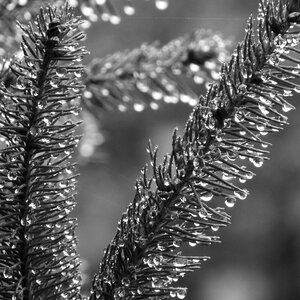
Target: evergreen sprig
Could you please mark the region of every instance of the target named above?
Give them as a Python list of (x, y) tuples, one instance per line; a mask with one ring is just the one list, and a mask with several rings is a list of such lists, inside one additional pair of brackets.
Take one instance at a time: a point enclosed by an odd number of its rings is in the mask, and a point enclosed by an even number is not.
[(186, 289), (172, 285), (182, 276), (200, 267), (207, 257), (183, 255), (179, 250), (183, 244), (198, 245), (209, 245), (220, 241), (213, 232), (230, 223), (230, 217), (224, 209), (223, 200), (226, 207), (232, 208), (237, 201), (245, 199), (248, 194), (247, 189), (237, 186), (237, 179), (242, 183), (254, 176), (253, 172), (247, 169), (243, 162), (246, 158), (256, 167), (260, 167), (267, 158), (269, 143), (264, 140), (266, 134), (280, 130), (288, 122), (284, 113), (294, 108), (284, 99), (300, 91), (300, 86), (294, 82), (300, 77), (299, 58), (300, 51), (296, 47), (300, 40), (300, 5), (298, 0), (260, 0), (256, 34), (253, 19), (249, 18), (244, 41), (237, 46), (229, 62), (222, 66), (220, 81), (212, 85), (205, 97), (201, 97), (189, 118), (182, 138), (174, 131), (171, 155), (165, 155), (162, 165), (157, 163), (157, 148), (149, 147), (152, 169), (151, 174), (147, 175), (148, 166), (142, 170), (143, 176), (136, 182), (136, 195), (119, 222), (116, 235), (106, 249), (99, 272), (94, 278), (91, 299), (168, 299), (172, 297), (185, 298)]
[(175, 39), (161, 47), (157, 43), (151, 44), (144, 44), (136, 49), (119, 52), (100, 59), (94, 59), (88, 66), (85, 81), (86, 88), (83, 94), (83, 104), (92, 114), (97, 114), (97, 106), (101, 109), (111, 109), (116, 107), (122, 112), (132, 107), (137, 111), (141, 111), (149, 105), (152, 109), (158, 109), (161, 101), (168, 103), (176, 103), (180, 100), (193, 106), (197, 104), (198, 100), (197, 92), (188, 78), (193, 78), (195, 84), (199, 84), (218, 79), (221, 64), (228, 59), (229, 55), (230, 40), (225, 41), (219, 34), (204, 30), (197, 30), (191, 34)]
[(1, 84), (0, 91), (0, 134), (2, 146), (0, 152), (0, 181), (1, 187), (0, 208), (0, 299), (35, 300), (79, 299), (80, 279), (78, 255), (76, 251), (75, 220), (67, 217), (75, 205), (74, 199), (77, 174), (74, 163), (70, 160), (79, 138), (74, 132), (79, 121), (74, 121), (73, 114), (78, 111), (77, 103), (83, 87), (78, 78), (84, 70), (80, 62), (87, 51), (78, 44), (85, 36), (77, 30), (82, 21), (75, 16), (70, 6), (66, 5), (59, 9), (50, 7), (41, 10), (34, 23), (27, 26), (19, 25), (23, 32), (21, 47), (24, 55), (23, 59), (13, 64), (10, 69), (18, 79), (8, 88)]

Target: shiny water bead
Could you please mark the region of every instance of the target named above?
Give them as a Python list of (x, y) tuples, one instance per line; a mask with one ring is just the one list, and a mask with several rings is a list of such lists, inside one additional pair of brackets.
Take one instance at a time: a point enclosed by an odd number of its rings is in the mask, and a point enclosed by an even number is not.
[(123, 10), (126, 15), (134, 15), (135, 13), (135, 9), (133, 5), (129, 2), (128, 4), (124, 6)]
[(256, 126), (257, 129), (261, 132), (265, 131), (266, 127), (266, 124), (262, 123), (258, 123)]
[(82, 72), (79, 70), (78, 70), (74, 72), (75, 77), (80, 78), (82, 76)]
[(127, 106), (123, 104), (119, 104), (118, 106), (118, 110), (121, 112), (126, 112), (128, 110)]
[(213, 225), (215, 226), (211, 226), (211, 230), (215, 232), (219, 230), (219, 226)]
[(155, 102), (151, 101), (153, 102), (150, 102), (150, 108), (154, 110), (155, 110), (159, 109), (159, 105)]
[(197, 245), (197, 241), (191, 241), (187, 244), (189, 244), (189, 246), (194, 247)]
[(177, 298), (182, 299), (184, 299), (186, 296), (187, 290), (184, 288), (180, 288), (182, 289), (177, 290), (177, 295), (176, 293), (177, 297)]
[(29, 130), (29, 134), (33, 137), (37, 136), (38, 134), (37, 128), (35, 126), (31, 126)]
[(256, 167), (261, 167), (263, 165), (264, 161), (264, 159), (260, 157), (252, 157), (248, 159), (250, 160), (249, 161)]
[(110, 15), (109, 18), (110, 23), (114, 25), (116, 25), (120, 24), (121, 20), (120, 16), (116, 15)]
[(143, 103), (134, 103), (133, 107), (135, 111), (140, 112), (142, 112), (145, 108), (145, 104)]
[(175, 298), (177, 294), (176, 290), (171, 290), (170, 293), (170, 297)]
[(213, 193), (209, 192), (206, 192), (206, 193), (200, 196), (200, 198), (202, 201), (206, 201), (206, 202), (211, 200), (213, 197)]
[(130, 285), (130, 279), (127, 277), (126, 277), (121, 280), (121, 284), (127, 287), (128, 286)]
[(59, 77), (63, 77), (67, 74), (67, 70), (63, 67), (57, 67), (56, 70), (56, 75)]
[(240, 177), (239, 178), (239, 182), (244, 183), (247, 181), (247, 177), (246, 176), (242, 176)]
[(284, 103), (283, 107), (282, 105), (282, 110), (285, 112), (289, 112), (290, 110), (295, 109), (293, 105), (292, 107), (292, 105), (288, 103)]
[(12, 268), (6, 267), (5, 269), (4, 267), (3, 273), (3, 277), (7, 279), (11, 279), (13, 277), (13, 273), (14, 273)]
[(179, 239), (174, 239), (173, 244), (174, 247), (177, 248), (181, 246), (181, 240)]
[(232, 196), (228, 196), (226, 197), (225, 198), (225, 205), (230, 208), (234, 207), (234, 206), (236, 202), (236, 198)]
[(157, 249), (160, 251), (165, 251), (167, 248), (168, 244), (164, 242), (160, 241), (157, 243)]
[(16, 87), (19, 89), (25, 89), (25, 82), (24, 77), (19, 77), (16, 82)]
[(8, 179), (12, 181), (15, 181), (18, 177), (17, 173), (14, 171), (8, 171), (7, 176)]
[(53, 88), (57, 88), (59, 86), (60, 80), (57, 78), (55, 77), (51, 79), (50, 84)]
[(155, 4), (157, 9), (162, 10), (164, 10), (168, 8), (169, 2), (168, 0), (156, 0)]
[(33, 199), (35, 200), (32, 200), (30, 204), (29, 203), (29, 207), (32, 209), (36, 209), (39, 208), (41, 204), (39, 200), (37, 199)]
[(222, 177), (223, 180), (228, 181), (232, 180), (234, 177), (233, 175), (229, 173), (223, 172)]
[(269, 112), (267, 108), (263, 105), (259, 104), (258, 107), (262, 114), (265, 115), (269, 114)]
[(248, 195), (248, 191), (245, 189), (241, 190), (236, 190), (235, 189), (234, 194), (238, 199), (242, 200), (246, 199), (246, 198)]

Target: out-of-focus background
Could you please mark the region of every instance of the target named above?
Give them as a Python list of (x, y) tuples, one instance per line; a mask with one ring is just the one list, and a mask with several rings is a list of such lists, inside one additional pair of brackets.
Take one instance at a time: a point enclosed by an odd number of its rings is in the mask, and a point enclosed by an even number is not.
[[(190, 254), (210, 255), (212, 259), (203, 265), (202, 269), (184, 279), (181, 284), (189, 287), (187, 299), (194, 300), (300, 300), (300, 124), (299, 111), (294, 111), (289, 114), (290, 126), (284, 131), (266, 138), (274, 145), (271, 149), (270, 161), (266, 162), (263, 167), (255, 170), (258, 175), (244, 186), (252, 192), (246, 201), (241, 201), (231, 210), (233, 224), (219, 232), (223, 243), (215, 246), (188, 249)], [(98, 148), (94, 158), (80, 165), (78, 205), (74, 212), (79, 220), (79, 227), (77, 231), (79, 238), (79, 251), (82, 259), (87, 289), (93, 275), (97, 270), (104, 249), (114, 235), (118, 219), (134, 196), (134, 181), (140, 174), (140, 170), (149, 159), (145, 150), (149, 137), (154, 145), (159, 145), (160, 153), (164, 154), (170, 150), (172, 132), (175, 126), (182, 130), (192, 107), (180, 103), (175, 105), (169, 104), (162, 105), (159, 111), (146, 110), (140, 113), (134, 112), (105, 112), (102, 116), (102, 132), (105, 136), (105, 142)], [(154, 1), (135, 1), (137, 13), (131, 17), (124, 16), (121, 24), (116, 26), (101, 22), (94, 23), (88, 31), (87, 48), (92, 52), (88, 60), (95, 56), (101, 57), (118, 50), (137, 47), (143, 42), (159, 40), (163, 43), (199, 28), (213, 29), (222, 32), (225, 36), (239, 41), (243, 38), (246, 21), (251, 12), (255, 15), (259, 1), (223, 0), (170, 0), (169, 10), (159, 11), (155, 9)], [(300, 97), (294, 97), (291, 101), (294, 106), (299, 107)]]

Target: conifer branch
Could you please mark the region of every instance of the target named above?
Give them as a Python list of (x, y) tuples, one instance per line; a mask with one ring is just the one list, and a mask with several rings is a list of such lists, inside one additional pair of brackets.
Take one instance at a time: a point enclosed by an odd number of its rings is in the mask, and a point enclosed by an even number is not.
[(158, 109), (161, 100), (170, 103), (185, 102), (193, 106), (197, 104), (198, 97), (189, 78), (193, 78), (195, 84), (199, 84), (213, 80), (217, 80), (221, 65), (229, 56), (230, 41), (225, 41), (219, 34), (203, 30), (198, 30), (190, 34), (176, 39), (161, 47), (156, 43), (148, 45), (144, 44), (139, 48), (116, 53), (100, 59), (95, 59), (89, 64), (85, 81), (86, 89), (83, 95), (83, 104), (92, 114), (97, 114), (96, 108), (109, 109), (116, 107), (121, 111), (125, 111), (132, 106), (137, 111), (141, 111), (149, 105), (152, 109)]
[(246, 157), (256, 167), (261, 167), (267, 158), (269, 143), (264, 140), (266, 134), (280, 130), (288, 122), (284, 113), (294, 108), (284, 98), (300, 91), (300, 87), (294, 80), (299, 78), (299, 52), (295, 47), (300, 42), (300, 5), (298, 0), (260, 0), (256, 36), (252, 16), (248, 22), (244, 41), (237, 46), (228, 64), (223, 65), (219, 82), (212, 85), (206, 96), (202, 97), (190, 116), (182, 137), (174, 131), (171, 155), (166, 155), (162, 164), (157, 163), (157, 148), (149, 147), (152, 169), (151, 174), (147, 175), (148, 166), (142, 170), (143, 176), (136, 182), (136, 195), (119, 222), (116, 235), (108, 246), (101, 263), (99, 272), (94, 279), (90, 299), (168, 299), (172, 297), (185, 298), (186, 288), (175, 287), (171, 285), (187, 273), (199, 268), (207, 258), (199, 256), (194, 257), (186, 256), (178, 251), (182, 244), (199, 245), (209, 245), (220, 241), (213, 233), (220, 227), (230, 224), (230, 217), (225, 211), (221, 202), (225, 201), (225, 207), (233, 207), (237, 201), (245, 199), (248, 194), (247, 190), (236, 185), (237, 179), (242, 183), (255, 175), (241, 163)]
[(75, 205), (74, 199), (77, 174), (74, 169), (76, 165), (69, 161), (79, 138), (74, 132), (78, 122), (72, 118), (74, 112), (78, 110), (77, 103), (83, 86), (77, 78), (84, 71), (80, 61), (87, 52), (78, 42), (84, 38), (83, 33), (76, 31), (81, 22), (69, 6), (65, 5), (59, 9), (50, 7), (41, 10), (34, 23), (27, 26), (19, 25), (23, 31), (22, 46), (24, 58), (10, 67), (18, 80), (8, 88), (2, 83), (0, 89), (1, 102), (0, 107), (0, 133), (2, 145), (0, 152), (0, 180), (1, 186), (0, 209), (0, 299), (46, 300), (55, 299), (79, 299), (80, 280), (78, 255), (76, 251), (75, 220), (67, 217)]

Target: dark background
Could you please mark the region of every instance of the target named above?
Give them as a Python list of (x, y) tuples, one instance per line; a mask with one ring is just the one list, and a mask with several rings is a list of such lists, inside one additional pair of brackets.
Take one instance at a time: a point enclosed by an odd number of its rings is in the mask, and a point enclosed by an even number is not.
[[(244, 186), (251, 192), (247, 200), (239, 202), (232, 210), (232, 225), (218, 232), (222, 239), (222, 244), (201, 249), (192, 249), (194, 254), (204, 254), (213, 257), (210, 261), (204, 264), (201, 270), (185, 278), (182, 284), (190, 287), (186, 299), (195, 300), (300, 300), (300, 159), (300, 141), (299, 137), (300, 119), (297, 115), (297, 110), (289, 113), (290, 126), (283, 131), (266, 139), (274, 145), (271, 149), (270, 161), (266, 162), (263, 167), (254, 170), (258, 175)], [(97, 270), (104, 249), (115, 233), (117, 222), (122, 213), (133, 198), (135, 180), (140, 174), (140, 170), (149, 159), (145, 150), (149, 137), (154, 145), (159, 145), (160, 153), (164, 154), (170, 150), (172, 132), (175, 126), (182, 130), (192, 108), (184, 104), (170, 105), (164, 104), (159, 111), (146, 110), (141, 113), (131, 112), (121, 113), (117, 111), (103, 113), (101, 134), (105, 135), (105, 142), (97, 149), (97, 153), (89, 162), (83, 161), (80, 166), (78, 205), (74, 212), (79, 220), (79, 227), (77, 231), (79, 238), (79, 250), (83, 263), (84, 279), (87, 283), (87, 289), (93, 275)], [(137, 13), (131, 17), (124, 16), (122, 24), (116, 26), (101, 22), (94, 23), (88, 31), (87, 47), (91, 54), (87, 61), (96, 56), (101, 57), (118, 50), (137, 47), (144, 41), (149, 42), (159, 40), (164, 43), (197, 28), (205, 28), (219, 31), (238, 42), (243, 38), (246, 21), (251, 12), (255, 15), (259, 1), (223, 0), (170, 0), (170, 8), (165, 11), (156, 11), (153, 1), (141, 1), (136, 1)], [(299, 107), (299, 97), (295, 97), (290, 99), (294, 106)]]

